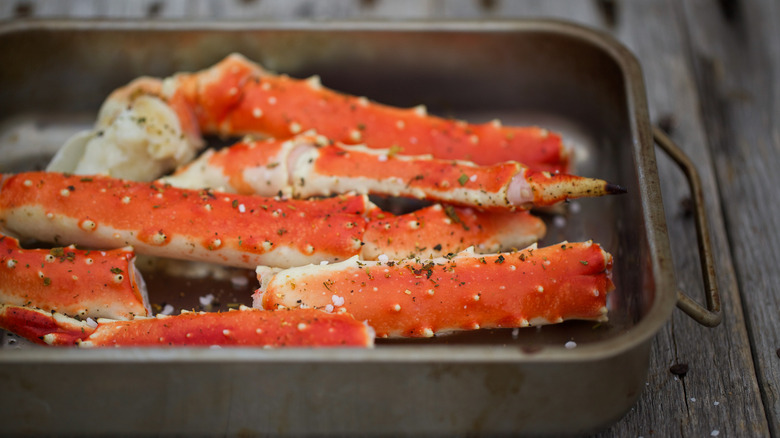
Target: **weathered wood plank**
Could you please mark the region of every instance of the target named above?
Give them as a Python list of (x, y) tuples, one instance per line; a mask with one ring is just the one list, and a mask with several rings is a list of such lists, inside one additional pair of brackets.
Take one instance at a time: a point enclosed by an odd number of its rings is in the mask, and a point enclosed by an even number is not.
[[(768, 433), (757, 388), (748, 341), (729, 251), (705, 129), (697, 112), (699, 101), (688, 55), (683, 49), (686, 36), (685, 24), (671, 1), (616, 2), (613, 16), (601, 14), (600, 22), (589, 23), (610, 31), (635, 52), (643, 66), (651, 115), (654, 121), (670, 117), (675, 127), (673, 137), (697, 164), (702, 177), (713, 236), (712, 240), (724, 309), (724, 323), (716, 329), (702, 328), (680, 312), (675, 312), (671, 321), (658, 335), (653, 347), (647, 390), (630, 414), (602, 436), (656, 435), (661, 436), (701, 436), (717, 431), (727, 436), (760, 436)], [(676, 274), (680, 288), (693, 296), (700, 296), (701, 285), (692, 220), (687, 210), (688, 188), (681, 175), (668, 160), (660, 156), (659, 165), (670, 238), (675, 260)], [(668, 371), (673, 364), (686, 364), (690, 369), (682, 379)]]
[(780, 434), (780, 295), (780, 236), (780, 208), (776, 191), (780, 183), (780, 127), (777, 122), (780, 106), (780, 34), (776, 28), (780, 15), (780, 4), (770, 1), (722, 2), (726, 7), (721, 9), (704, 7), (710, 2), (698, 1), (685, 3), (685, 15), (691, 34), (690, 50), (696, 71), (696, 84), (703, 99), (701, 109), (715, 163), (729, 229), (729, 235), (746, 313), (761, 392), (773, 435)]

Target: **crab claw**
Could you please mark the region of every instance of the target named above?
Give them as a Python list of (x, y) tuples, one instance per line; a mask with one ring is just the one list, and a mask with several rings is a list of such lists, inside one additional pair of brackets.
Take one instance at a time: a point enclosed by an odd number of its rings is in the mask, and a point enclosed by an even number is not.
[(480, 256), (467, 251), (453, 257), (428, 260), (413, 259), (381, 262), (362, 262), (356, 259), (323, 266), (310, 265), (281, 271), (263, 267), (256, 268), (262, 286), (254, 294), (254, 307), (272, 309), (307, 307), (349, 313), (371, 325), (379, 337), (428, 337), (443, 332), (481, 328), (518, 327), (562, 322), (569, 319), (607, 320), (607, 293), (614, 288), (611, 278), (612, 257), (596, 243), (563, 243), (543, 248), (530, 247), (522, 251)]
[(217, 187), (227, 191), (249, 194), (273, 195), (278, 192), (298, 198), (305, 198), (351, 192), (416, 198), (484, 209), (510, 209), (549, 205), (572, 198), (600, 196), (616, 192), (605, 181), (570, 175), (535, 172), (515, 161), (489, 165), (478, 165), (472, 162), (437, 159), (429, 155), (421, 156), (400, 155), (395, 150), (333, 144), (325, 137), (312, 132), (308, 132), (287, 140), (243, 141), (217, 152), (210, 150), (163, 181), (178, 187), (199, 188), (206, 186)]

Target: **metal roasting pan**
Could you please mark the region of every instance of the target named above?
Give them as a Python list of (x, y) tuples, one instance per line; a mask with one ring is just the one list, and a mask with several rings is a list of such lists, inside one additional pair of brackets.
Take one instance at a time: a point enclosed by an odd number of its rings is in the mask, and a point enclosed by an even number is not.
[[(21, 21), (0, 24), (0, 173), (41, 168), (71, 133), (90, 126), (103, 99), (114, 89), (141, 75), (161, 76), (208, 67), (231, 52), (240, 52), (269, 69), (296, 77), (319, 74), (325, 86), (402, 107), (425, 103), (431, 113), (482, 122), (498, 117), (506, 124), (539, 124), (562, 133), (575, 152), (577, 173), (605, 178), (628, 187), (627, 195), (579, 201), (568, 205), (557, 219), (547, 216), (549, 232), (542, 244), (593, 239), (615, 255), (614, 278), (617, 289), (609, 298), (610, 323), (574, 323), (518, 330), (486, 330), (419, 341), (378, 341), (375, 349), (123, 349), (87, 350), (29, 347), (5, 333), (0, 351), (0, 434), (303, 435), (472, 435), (477, 434), (576, 435), (606, 428), (627, 412), (645, 387), (651, 338), (668, 320), (676, 303), (705, 325), (717, 325), (720, 315), (696, 170), (661, 133), (651, 129), (640, 66), (628, 50), (605, 34), (567, 23), (535, 20), (487, 22), (201, 22)], [(689, 176), (695, 201), (708, 311), (677, 292), (654, 156), (654, 141), (670, 151)], [(148, 277), (152, 302), (195, 308), (201, 295), (214, 291), (222, 303), (248, 302), (253, 283), (241, 291), (231, 281), (171, 278), (150, 271)], [(563, 347), (572, 340), (577, 348)]]

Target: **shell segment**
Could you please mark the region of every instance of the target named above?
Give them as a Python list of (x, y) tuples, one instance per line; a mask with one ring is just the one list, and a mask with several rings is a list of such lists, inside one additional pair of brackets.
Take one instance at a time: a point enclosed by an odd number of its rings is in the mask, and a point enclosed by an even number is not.
[(510, 127), (495, 123), (473, 124), (436, 117), (416, 108), (400, 109), (372, 102), (364, 98), (339, 93), (320, 86), (312, 86), (311, 81), (270, 74), (240, 55), (233, 54), (207, 70), (173, 77), (175, 96), (186, 101), (196, 114), (202, 131), (230, 135), (258, 134), (278, 138), (284, 138), (296, 133), (291, 131), (291, 124), (303, 131), (314, 129), (332, 140), (348, 144), (364, 143), (373, 148), (387, 149), (398, 148), (408, 155), (430, 154), (440, 159), (466, 159), (482, 164), (492, 164), (512, 160), (522, 162), (535, 169), (556, 172), (566, 172), (568, 165), (568, 156), (563, 147), (560, 137), (538, 127)]
[(0, 235), (0, 303), (31, 306), (48, 311), (55, 311), (71, 316), (98, 318), (131, 319), (137, 316), (146, 316), (151, 313), (143, 282), (134, 266), (134, 254), (130, 247), (107, 251), (93, 251), (77, 249), (73, 246), (48, 249), (22, 249), (17, 240), (11, 237)]
[[(240, 267), (253, 268), (259, 264), (273, 264), (279, 266), (293, 266), (325, 260), (343, 260), (358, 253), (366, 222), (363, 215), (369, 203), (365, 196), (342, 196), (320, 200), (289, 200), (251, 196), (233, 195), (203, 190), (184, 190), (157, 183), (140, 183), (97, 176), (83, 177), (47, 172), (32, 172), (10, 176), (3, 181), (0, 191), (0, 224), (19, 235), (33, 237), (44, 241), (73, 243), (89, 247), (113, 248), (131, 245), (140, 253), (184, 259), (207, 261)], [(97, 225), (94, 229), (87, 231), (77, 225), (86, 217)], [(71, 194), (65, 199), (58, 194), (65, 189)], [(26, 180), (34, 181), (32, 188), (22, 184)]]

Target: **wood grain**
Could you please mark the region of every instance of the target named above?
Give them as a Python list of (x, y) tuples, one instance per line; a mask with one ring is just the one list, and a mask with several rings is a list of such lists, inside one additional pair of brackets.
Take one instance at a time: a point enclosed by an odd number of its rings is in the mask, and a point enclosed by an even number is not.
[(780, 35), (775, 27), (780, 15), (779, 3), (771, 1), (733, 2), (730, 10), (703, 7), (706, 2), (696, 1), (685, 4), (685, 19), (691, 35), (690, 56), (696, 71), (696, 83), (702, 99), (701, 111), (720, 183), (721, 199), (726, 207), (725, 215), (745, 310), (758, 379), (772, 435), (780, 434), (780, 289), (780, 234), (776, 233), (780, 225), (776, 189), (780, 184), (780, 128), (777, 123), (780, 98)]

